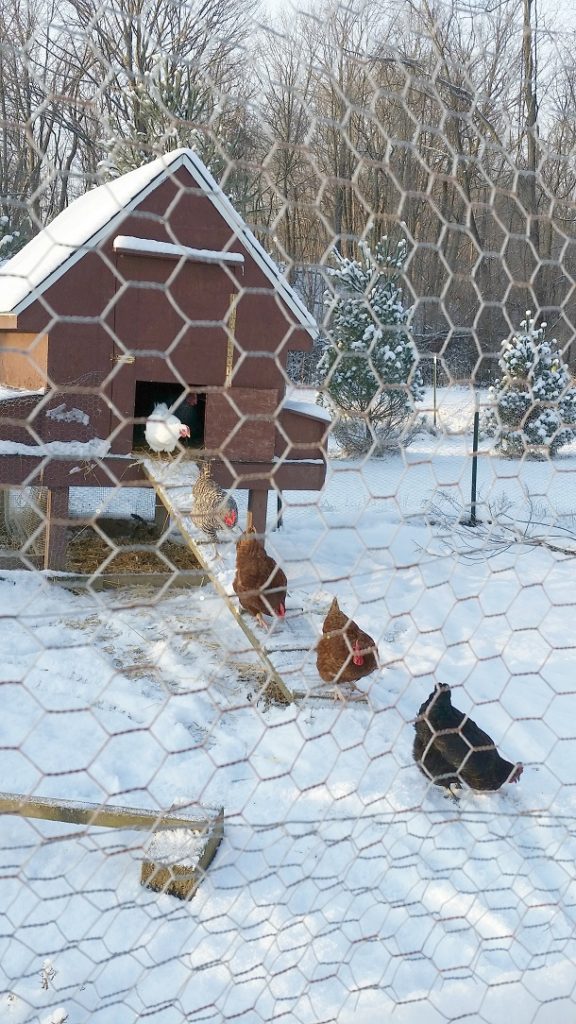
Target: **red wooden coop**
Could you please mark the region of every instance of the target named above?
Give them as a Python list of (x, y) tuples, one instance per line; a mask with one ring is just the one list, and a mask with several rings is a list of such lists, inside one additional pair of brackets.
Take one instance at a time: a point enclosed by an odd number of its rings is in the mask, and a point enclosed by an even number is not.
[(148, 487), (140, 456), (145, 420), (156, 402), (188, 403), (194, 412), (190, 457), (201, 451), (216, 457), (214, 475), (224, 486), (247, 490), (256, 529), (265, 532), (268, 491), (321, 489), (326, 475), (325, 440), (328, 424), (322, 410), (286, 400), (286, 362), (290, 350), (309, 351), (316, 331), (313, 318), (200, 160), (190, 149), (176, 151), (82, 195), (0, 270), (0, 487), (5, 488), (42, 487), (47, 495), (44, 566), (63, 568), (71, 487)]

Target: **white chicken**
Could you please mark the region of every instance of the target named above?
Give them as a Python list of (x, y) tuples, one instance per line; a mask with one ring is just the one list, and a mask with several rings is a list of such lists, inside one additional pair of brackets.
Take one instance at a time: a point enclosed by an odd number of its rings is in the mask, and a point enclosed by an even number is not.
[(154, 452), (172, 452), (176, 447), (180, 438), (190, 438), (190, 428), (179, 420), (174, 414), (170, 413), (168, 405), (164, 403), (160, 403), (155, 406), (150, 417), (146, 420), (145, 433), (146, 442)]

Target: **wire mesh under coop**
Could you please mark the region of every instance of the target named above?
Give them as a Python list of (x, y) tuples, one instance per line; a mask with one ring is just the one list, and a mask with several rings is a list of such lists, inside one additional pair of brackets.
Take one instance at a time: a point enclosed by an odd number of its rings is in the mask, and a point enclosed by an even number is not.
[[(176, 571), (182, 576), (197, 569), (197, 561), (177, 536), (170, 534), (170, 523), (157, 520), (155, 496), (149, 488), (70, 488), (68, 515), (69, 520), (66, 571), (87, 575), (118, 574), (154, 574), (167, 575)], [(3, 491), (1, 532), (6, 550), (18, 553), (24, 565), (40, 563), (45, 556), (48, 509), (48, 488), (28, 486), (20, 489), (12, 488)]]

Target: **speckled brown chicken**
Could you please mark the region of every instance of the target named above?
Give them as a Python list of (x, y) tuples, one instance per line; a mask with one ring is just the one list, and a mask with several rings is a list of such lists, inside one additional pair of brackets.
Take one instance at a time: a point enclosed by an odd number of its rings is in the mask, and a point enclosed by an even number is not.
[(255, 535), (255, 531), (251, 530), (240, 538), (236, 546), (236, 572), (233, 582), (233, 588), (243, 608), (256, 618), (260, 625), (265, 626), (264, 614), (283, 617), (285, 613), (287, 579), (284, 572), (266, 551), (264, 546)]
[(477, 726), (475, 722), (452, 705), (450, 687), (439, 683), (420, 708), (415, 724), (416, 735), (413, 747), (413, 756), (423, 774), (436, 785), (449, 789), (461, 788), (462, 782), (477, 791), (495, 791), (507, 782), (516, 783), (524, 770), (521, 763), (514, 764), (502, 758), (490, 736)]
[(323, 634), (317, 646), (317, 669), (323, 681), (338, 684), (348, 683), (354, 686), (356, 681), (374, 672), (378, 667), (378, 654), (375, 641), (341, 610), (335, 597), (323, 623)]
[(235, 501), (217, 482), (212, 479), (210, 462), (206, 461), (201, 465), (199, 475), (192, 488), (193, 504), (191, 515), (193, 521), (215, 544), (218, 539), (217, 530), (223, 528), (231, 529), (236, 525), (238, 518), (238, 509)]

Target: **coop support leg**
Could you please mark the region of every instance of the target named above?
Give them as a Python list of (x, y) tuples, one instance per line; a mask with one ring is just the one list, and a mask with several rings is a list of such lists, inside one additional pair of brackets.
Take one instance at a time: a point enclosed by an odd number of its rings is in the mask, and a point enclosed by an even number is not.
[(169, 517), (167, 509), (156, 492), (155, 499), (155, 509), (154, 528), (156, 536), (161, 536), (167, 525), (167, 521)]
[(67, 548), (69, 517), (69, 488), (59, 488), (57, 489), (48, 489), (47, 494), (45, 542), (44, 561), (44, 568), (52, 570), (65, 570), (67, 561)]
[(265, 490), (249, 490), (248, 499), (248, 520), (252, 523), (257, 534), (264, 536), (266, 531), (267, 504), (268, 500), (268, 492)]
[(277, 530), (282, 528), (283, 524), (283, 496), (281, 491), (276, 492), (277, 506), (276, 524), (274, 528)]

